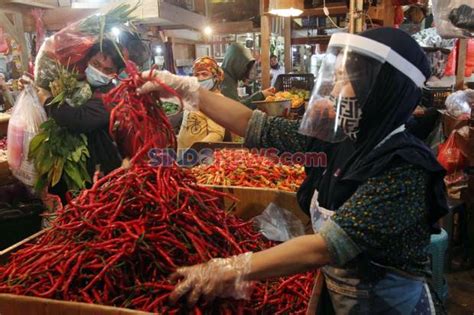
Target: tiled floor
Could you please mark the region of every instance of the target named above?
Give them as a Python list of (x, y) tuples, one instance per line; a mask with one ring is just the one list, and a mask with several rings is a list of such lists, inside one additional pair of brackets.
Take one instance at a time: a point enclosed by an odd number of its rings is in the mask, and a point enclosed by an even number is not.
[(446, 305), (447, 309), (449, 315), (474, 315), (474, 269), (470, 270), (461, 272), (455, 272), (446, 274), (447, 279), (449, 288), (449, 295), (448, 300)]

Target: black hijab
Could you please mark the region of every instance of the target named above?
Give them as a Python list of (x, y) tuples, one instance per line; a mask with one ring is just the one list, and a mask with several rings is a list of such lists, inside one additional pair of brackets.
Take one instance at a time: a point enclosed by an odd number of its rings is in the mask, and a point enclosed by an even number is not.
[[(368, 95), (360, 95), (367, 88), (358, 88), (371, 82), (354, 82), (354, 89), (362, 107), (362, 117), (358, 139), (355, 143), (349, 140), (336, 144), (324, 143), (316, 139), (310, 139), (308, 151), (324, 151), (328, 157), (327, 169), (307, 168), (307, 177), (297, 194), (301, 208), (308, 213), (313, 192), (316, 188), (319, 193), (318, 204), (327, 209), (336, 210), (355, 192), (359, 185), (367, 180), (398, 164), (407, 163), (421, 167), (427, 172), (426, 201), (429, 212), (429, 220), (432, 225), (448, 211), (443, 177), (445, 173), (428, 147), (408, 131), (398, 133), (379, 145), (391, 132), (407, 122), (421, 97), (421, 90), (412, 80), (389, 64), (384, 62), (377, 76), (373, 87)], [(392, 28), (380, 28), (361, 33), (360, 35), (377, 41), (390, 47), (420, 70), (427, 79), (430, 75), (430, 65), (424, 53), (416, 42), (405, 32)], [(361, 71), (357, 63), (353, 62), (348, 64), (346, 71)], [(362, 61), (359, 65), (367, 65)]]

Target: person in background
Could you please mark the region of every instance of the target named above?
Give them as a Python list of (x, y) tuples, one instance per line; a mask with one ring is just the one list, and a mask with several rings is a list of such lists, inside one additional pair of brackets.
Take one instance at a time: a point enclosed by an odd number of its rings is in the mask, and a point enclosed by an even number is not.
[(281, 74), (285, 74), (285, 70), (283, 66), (280, 65), (278, 57), (275, 55), (271, 55), (270, 58), (270, 70), (271, 86), (274, 87), (278, 76)]
[[(225, 133), (225, 129), (210, 119), (200, 111), (184, 111), (183, 120), (178, 136), (178, 149), (186, 149), (191, 147), (196, 142), (218, 142), (223, 141)], [(196, 60), (193, 64), (193, 76), (197, 77), (202, 88), (220, 94), (220, 87), (224, 77), (224, 72), (213, 58), (205, 56)]]
[(5, 80), (5, 75), (2, 73), (0, 73), (0, 112), (3, 112), (7, 110), (12, 107), (13, 107), (14, 104), (13, 99), (10, 93), (9, 89)]
[(222, 65), (222, 68), (224, 72), (224, 79), (222, 83), (221, 92), (224, 96), (240, 102), (250, 108), (255, 108), (252, 104), (253, 101), (259, 101), (263, 100), (268, 96), (273, 95), (273, 89), (271, 88), (257, 92), (245, 99), (240, 99), (238, 95), (238, 82), (243, 81), (247, 79), (252, 80), (256, 80), (256, 67), (255, 65), (256, 61), (249, 49), (242, 45), (234, 42), (226, 51)]
[[(102, 95), (110, 91), (115, 86), (112, 82), (113, 77), (121, 71), (125, 65), (111, 40), (104, 40), (101, 47), (99, 43), (95, 44), (91, 49), (86, 57), (87, 63), (87, 67), (85, 71), (85, 76), (87, 81), (90, 85), (94, 95), (84, 104), (78, 107), (72, 107), (66, 102), (59, 106), (53, 105), (45, 107), (48, 116), (53, 118), (57, 124), (75, 133), (82, 133), (87, 136), (88, 146), (90, 157), (88, 160), (87, 167), (89, 173), (92, 177), (97, 167), (100, 167), (100, 171), (106, 174), (118, 167), (121, 166), (122, 159), (118, 149), (108, 131), (110, 115), (102, 100)], [(52, 100), (52, 96), (50, 92), (44, 89), (39, 88), (38, 95), (42, 104), (47, 104)], [(67, 191), (64, 183), (59, 183), (49, 192), (64, 197)]]

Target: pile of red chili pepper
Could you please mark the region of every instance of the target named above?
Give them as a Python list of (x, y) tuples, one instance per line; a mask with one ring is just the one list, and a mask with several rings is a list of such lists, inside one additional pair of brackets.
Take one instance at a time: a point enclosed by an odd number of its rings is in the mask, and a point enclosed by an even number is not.
[[(139, 157), (157, 143), (169, 145), (165, 140), (157, 138), (151, 133), (144, 133), (144, 148), (139, 149), (128, 168), (120, 168), (101, 178), (96, 178), (92, 188), (84, 191), (63, 208), (58, 210), (50, 228), (34, 242), (28, 244), (11, 256), (9, 262), (0, 268), (0, 292), (123, 307), (166, 314), (262, 314), (301, 314), (305, 312), (312, 287), (313, 274), (307, 273), (289, 278), (256, 283), (251, 300), (219, 299), (213, 302), (200, 301), (198, 305), (189, 310), (184, 299), (174, 306), (169, 304), (168, 297), (174, 286), (167, 278), (180, 266), (202, 263), (214, 257), (226, 257), (248, 251), (257, 251), (274, 245), (254, 230), (251, 223), (240, 220), (221, 209), (223, 194), (197, 185), (195, 179), (190, 173), (176, 165), (154, 167)], [(134, 95), (136, 87), (142, 84), (142, 80), (132, 77), (120, 91), (147, 108), (156, 105), (152, 98)], [(136, 106), (124, 102), (121, 106)]]
[(233, 150), (229, 149), (215, 150), (212, 163), (208, 164), (201, 164), (191, 169), (200, 184), (227, 186), (262, 187), (267, 188), (277, 189), (285, 191), (297, 191), (305, 178), (305, 174), (303, 166), (295, 164), (291, 165), (287, 165), (280, 163), (274, 159), (243, 149)]

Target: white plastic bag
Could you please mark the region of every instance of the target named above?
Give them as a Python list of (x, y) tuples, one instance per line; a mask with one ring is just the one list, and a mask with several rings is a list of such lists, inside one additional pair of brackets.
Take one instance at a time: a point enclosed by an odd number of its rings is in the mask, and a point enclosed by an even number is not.
[(444, 38), (459, 38), (466, 37), (464, 38), (474, 37), (474, 4), (472, 0), (432, 0), (432, 5), (435, 27), (440, 36)]
[(40, 130), (40, 126), (47, 118), (46, 113), (38, 98), (35, 90), (32, 85), (27, 85), (18, 97), (12, 112), (8, 127), (7, 152), (8, 163), (13, 175), (26, 185), (30, 186), (34, 186), (37, 175), (33, 161), (28, 160), (29, 145), (31, 140)]
[(274, 203), (270, 203), (263, 213), (253, 218), (253, 221), (257, 228), (267, 239), (280, 242), (283, 242), (295, 237), (305, 235), (304, 226), (300, 219), (288, 210), (278, 207)]
[(468, 119), (471, 115), (471, 104), (474, 104), (474, 90), (466, 89), (468, 90), (458, 91), (448, 96), (445, 103), (447, 112), (452, 116), (458, 118), (463, 118)]

